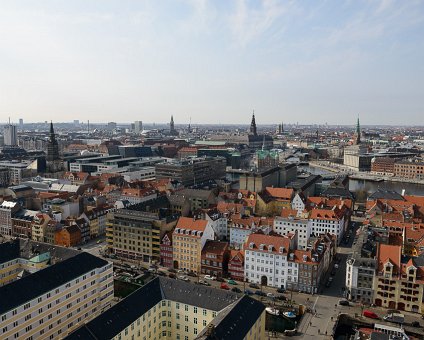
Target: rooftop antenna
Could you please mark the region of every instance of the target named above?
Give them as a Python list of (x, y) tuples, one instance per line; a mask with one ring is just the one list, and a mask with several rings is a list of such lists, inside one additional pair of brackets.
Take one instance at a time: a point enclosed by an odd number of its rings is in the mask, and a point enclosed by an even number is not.
[(88, 135), (90, 133), (89, 120), (88, 121), (87, 125), (88, 127)]

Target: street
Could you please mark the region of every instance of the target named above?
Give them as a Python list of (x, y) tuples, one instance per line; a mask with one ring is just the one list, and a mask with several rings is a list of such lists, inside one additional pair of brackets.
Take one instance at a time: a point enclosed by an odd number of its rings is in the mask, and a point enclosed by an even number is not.
[[(312, 312), (306, 312), (297, 327), (299, 333), (295, 337), (303, 339), (330, 339), (332, 334), (335, 323), (339, 315), (345, 313), (352, 316), (356, 315), (361, 318), (368, 321), (374, 321), (361, 316), (364, 307), (357, 303), (350, 302), (350, 306), (343, 306), (339, 305), (339, 300), (344, 298), (344, 293), (346, 270), (346, 261), (352, 252), (352, 247), (354, 240), (355, 229), (352, 229), (352, 236), (347, 244), (342, 243), (337, 249), (337, 256), (341, 259), (330, 286), (326, 287), (325, 283), (328, 281), (333, 264), (331, 266), (326, 275), (321, 281), (321, 287), (318, 294), (311, 294), (287, 291), (283, 294), (287, 300), (292, 300), (296, 304), (305, 306)], [(106, 246), (105, 238), (90, 241), (78, 249), (87, 252), (93, 255), (101, 257)], [(238, 281), (236, 285), (225, 283), (231, 289), (236, 287), (243, 292), (249, 290), (254, 293), (256, 290), (260, 290), (266, 294), (271, 293), (275, 296), (281, 295), (275, 288), (266, 286), (259, 287), (259, 289), (251, 288), (248, 283)], [(201, 280), (207, 282), (214, 288), (220, 289), (221, 282), (214, 280), (206, 280), (203, 275), (193, 277), (181, 272), (175, 274), (177, 278), (181, 276), (186, 276), (190, 282), (197, 283)], [(285, 302), (280, 300), (254, 294), (250, 296), (261, 301), (267, 306), (284, 306)], [(423, 323), (419, 314), (404, 312), (405, 317), (405, 321), (407, 325), (414, 321), (418, 321), (422, 324)], [(387, 314), (387, 310), (383, 308), (378, 308), (372, 307), (371, 310), (381, 317)], [(138, 261), (136, 264), (140, 273), (144, 270), (148, 269), (150, 265)], [(126, 262), (119, 259), (106, 258), (106, 260), (119, 264)], [(159, 267), (158, 270), (168, 275), (172, 273), (167, 268)], [(394, 325), (380, 320), (379, 323)], [(129, 265), (135, 263), (128, 261)]]

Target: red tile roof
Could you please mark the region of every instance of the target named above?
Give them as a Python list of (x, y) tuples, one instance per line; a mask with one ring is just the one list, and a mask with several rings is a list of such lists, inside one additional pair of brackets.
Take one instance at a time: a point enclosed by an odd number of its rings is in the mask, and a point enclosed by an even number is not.
[[(195, 219), (187, 217), (180, 217), (177, 224), (176, 229), (178, 228), (188, 230), (204, 231), (208, 223), (206, 220), (200, 219)], [(174, 232), (175, 234), (175, 229)]]
[(291, 200), (292, 197), (294, 193), (294, 190), (290, 188), (282, 188), (266, 187), (265, 191), (271, 196), (274, 198), (286, 200)]

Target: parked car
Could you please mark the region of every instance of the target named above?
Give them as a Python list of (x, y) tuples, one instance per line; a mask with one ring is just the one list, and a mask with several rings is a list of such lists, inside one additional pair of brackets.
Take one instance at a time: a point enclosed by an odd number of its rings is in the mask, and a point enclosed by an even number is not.
[(421, 327), (420, 323), (417, 321), (413, 321), (411, 324), (412, 327)]
[(157, 271), (157, 275), (162, 276), (166, 276), (166, 273), (161, 271)]
[(249, 286), (250, 288), (259, 289), (260, 288), (258, 284), (254, 283), (250, 283)]
[(208, 282), (204, 280), (199, 280), (198, 283), (202, 285), (209, 286), (210, 286), (212, 285)]
[(171, 273), (167, 276), (174, 279), (176, 278), (176, 275), (173, 273)]
[(380, 319), (380, 318), (375, 312), (368, 310), (364, 310), (363, 312), (363, 316), (373, 319)]
[(267, 293), (267, 295), (266, 293), (267, 297), (272, 298), (272, 299), (276, 297), (275, 296), (273, 293)]
[(247, 288), (244, 292), (244, 294), (249, 295), (253, 295), (254, 293), (254, 292), (248, 289)]
[(238, 287), (234, 287), (230, 290), (233, 292), (237, 293), (241, 293), (242, 292)]
[(172, 273), (176, 273), (177, 271), (177, 270), (173, 268), (169, 268), (168, 271)]
[(279, 287), (281, 288), (277, 288), (277, 292), (280, 293), (285, 293), (285, 291), (286, 291), (284, 287)]
[(190, 282), (189, 281), (188, 277), (184, 276), (185, 275), (182, 275), (178, 276), (178, 279), (182, 280), (186, 282)]
[(228, 285), (224, 283), (221, 283), (220, 288), (225, 290), (229, 290), (230, 289)]
[(209, 280), (214, 280), (217, 278), (215, 277), (210, 275), (206, 275), (205, 274), (204, 279)]
[(277, 295), (277, 297), (276, 297), (278, 300), (287, 301), (287, 297), (283, 295)]
[(197, 277), (197, 276), (194, 272), (190, 271), (190, 273), (189, 271), (187, 275), (193, 277)]
[(345, 299), (342, 299), (338, 301), (338, 304), (344, 306), (348, 306), (350, 305), (349, 301)]
[(399, 323), (399, 324), (404, 323), (404, 314), (400, 313), (390, 313), (385, 316), (382, 318), (386, 321), (390, 322)]
[(227, 281), (229, 284), (233, 285), (237, 285), (237, 282), (231, 279)]
[(266, 296), (266, 293), (263, 292), (259, 290), (256, 290), (255, 293), (255, 295), (262, 296)]
[(225, 280), (223, 278), (219, 277), (218, 276), (215, 280), (219, 282), (225, 282)]

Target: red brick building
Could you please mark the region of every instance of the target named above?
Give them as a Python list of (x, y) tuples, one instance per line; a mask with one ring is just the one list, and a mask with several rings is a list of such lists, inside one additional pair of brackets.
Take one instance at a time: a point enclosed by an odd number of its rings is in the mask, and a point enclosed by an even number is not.
[(372, 160), (371, 161), (371, 172), (372, 172), (385, 175), (385, 174), (389, 174), (393, 175), (395, 171), (395, 161), (397, 161), (393, 158), (385, 157), (377, 157)]
[(232, 279), (238, 280), (239, 281), (243, 281), (244, 279), (244, 258), (243, 251), (233, 250), (231, 252), (229, 261), (228, 266), (228, 272)]
[(225, 276), (228, 270), (228, 263), (230, 254), (229, 247), (228, 243), (219, 241), (207, 240), (202, 250), (201, 259), (201, 273), (213, 275), (219, 277)]
[(173, 257), (172, 236), (172, 232), (166, 232), (161, 241), (160, 248), (160, 262), (162, 266), (169, 268), (173, 268)]

